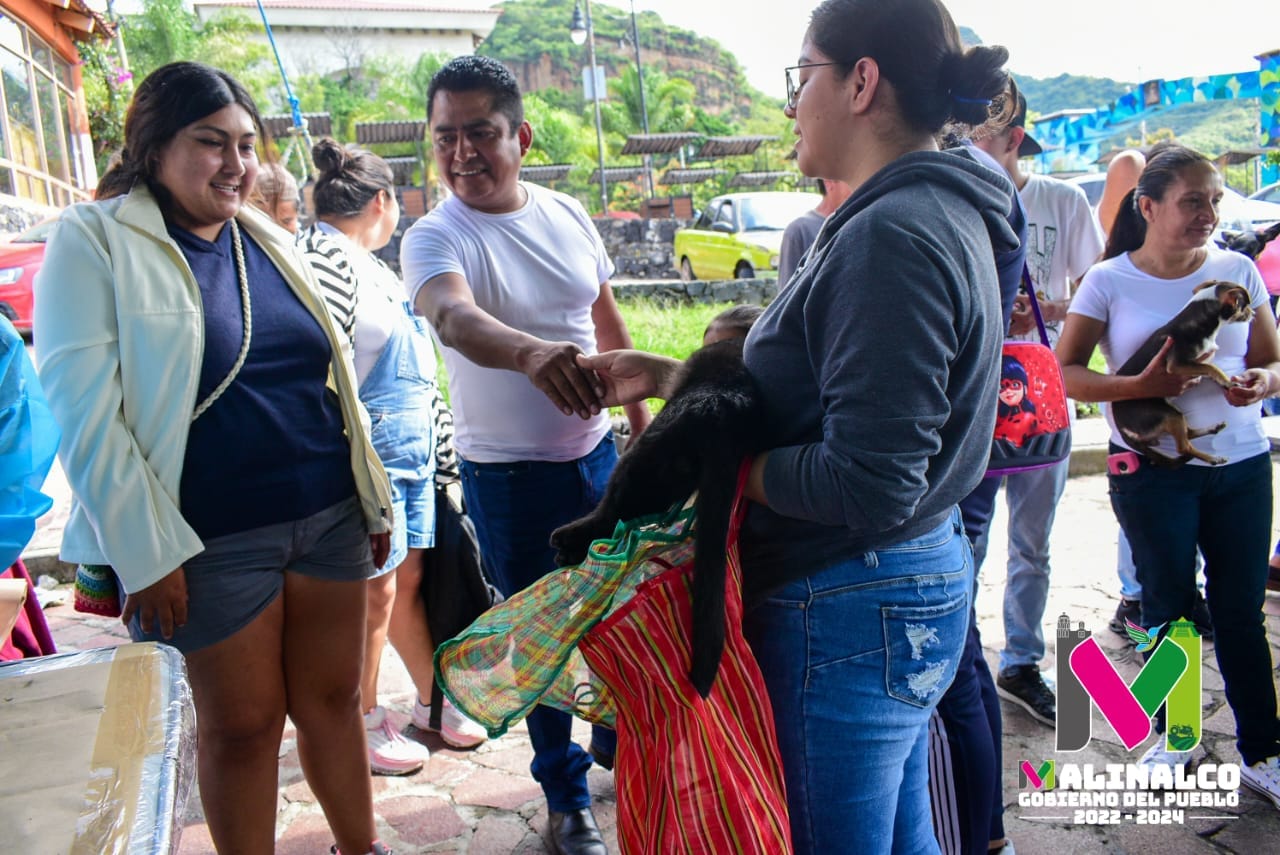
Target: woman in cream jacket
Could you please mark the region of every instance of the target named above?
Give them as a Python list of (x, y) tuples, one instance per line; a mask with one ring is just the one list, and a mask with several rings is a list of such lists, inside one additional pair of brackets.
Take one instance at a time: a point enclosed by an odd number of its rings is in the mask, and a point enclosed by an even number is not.
[(165, 640), (184, 652), (197, 711), (200, 791), (213, 842), (221, 852), (270, 852), (274, 844), (278, 749), (286, 713), (297, 724), (299, 759), (343, 853), (384, 852), (375, 840), (367, 760), (358, 697), (365, 614), (365, 579), (386, 556), (391, 518), (386, 477), (371, 447), (350, 364), (309, 271), (287, 235), (243, 202), (254, 186), (261, 120), (245, 89), (222, 71), (185, 61), (159, 68), (141, 84), (127, 114), (123, 155), (98, 184), (97, 200), (64, 211), (39, 278), (35, 330), (47, 396), (65, 435), (59, 453), (76, 498), (61, 548), (64, 560), (114, 567), (124, 593), (123, 616), (135, 640)]

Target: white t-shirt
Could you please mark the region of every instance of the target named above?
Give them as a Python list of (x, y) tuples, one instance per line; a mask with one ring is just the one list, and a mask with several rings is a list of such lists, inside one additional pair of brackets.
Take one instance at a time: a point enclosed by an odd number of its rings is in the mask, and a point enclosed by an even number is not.
[(354, 334), (354, 361), (358, 382), (363, 383), (378, 360), (403, 312), (403, 287), (394, 272), (373, 255), (355, 244), (337, 228), (325, 222), (317, 222), (316, 227), (343, 250), (351, 267), (356, 287)]
[[(588, 354), (596, 353), (595, 329), (591, 312), (603, 286), (615, 269), (586, 211), (573, 197), (522, 181), (529, 197), (522, 209), (506, 214), (483, 214), (452, 196), (415, 223), (402, 239), (401, 260), (405, 285), (411, 305), (424, 282), (448, 272), (465, 277), (478, 307), (510, 327), (548, 341), (571, 341)], [(588, 420), (564, 414), (520, 372), (480, 367), (457, 351), (438, 342), (447, 370), (456, 427), (455, 445), (460, 456), (472, 462), (565, 461), (581, 458), (596, 446), (610, 427), (606, 410)]]
[[(1250, 292), (1250, 305), (1256, 310), (1269, 300), (1256, 265), (1242, 254), (1209, 248), (1207, 259), (1200, 269), (1188, 276), (1173, 280), (1155, 279), (1134, 266), (1127, 253), (1094, 265), (1087, 274), (1068, 311), (1106, 323), (1099, 346), (1113, 375), (1154, 331), (1169, 321), (1189, 301), (1195, 287), (1211, 279), (1239, 283)], [(1207, 379), (1170, 402), (1183, 413), (1190, 428), (1205, 428), (1224, 421), (1228, 426), (1218, 434), (1193, 440), (1194, 447), (1235, 462), (1269, 451), (1270, 445), (1260, 420), (1260, 406), (1234, 407), (1227, 403), (1222, 387)], [(1240, 323), (1223, 326), (1217, 336), (1218, 350), (1211, 361), (1230, 377), (1244, 373), (1250, 324)], [(1155, 447), (1170, 456), (1177, 456), (1172, 439), (1166, 436)], [(1112, 429), (1111, 442), (1130, 448), (1121, 438), (1108, 409), (1107, 417)], [(1193, 458), (1189, 465), (1209, 465)]]
[[(1058, 179), (1032, 173), (1019, 192), (1027, 218), (1028, 232), (1026, 263), (1039, 299), (1058, 301), (1070, 299), (1070, 282), (1079, 279), (1102, 254), (1104, 247), (1103, 236), (1082, 189)], [(1055, 345), (1060, 335), (1061, 322), (1045, 322), (1051, 346)], [(1016, 340), (1039, 341), (1039, 332), (1033, 329), (1030, 333), (1009, 337)]]

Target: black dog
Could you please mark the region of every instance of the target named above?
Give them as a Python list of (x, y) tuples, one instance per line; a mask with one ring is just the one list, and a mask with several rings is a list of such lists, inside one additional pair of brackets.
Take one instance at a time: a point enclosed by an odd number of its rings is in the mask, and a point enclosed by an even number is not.
[(764, 411), (757, 389), (742, 360), (742, 338), (713, 343), (694, 352), (686, 362), (674, 391), (663, 409), (618, 461), (601, 502), (591, 514), (555, 530), (550, 537), (561, 567), (582, 562), (592, 541), (611, 536), (617, 522), (664, 511), (697, 491), (694, 570), (692, 586), (693, 611), (691, 681), (702, 696), (707, 697), (719, 666), (725, 638), (725, 549), (739, 466), (744, 458), (766, 448)]
[(1241, 253), (1256, 261), (1259, 257), (1269, 242), (1280, 236), (1280, 221), (1263, 230), (1238, 232), (1224, 232), (1216, 241), (1221, 248)]
[[(1234, 283), (1210, 280), (1196, 287), (1194, 295), (1172, 320), (1154, 332), (1116, 373), (1121, 376), (1135, 376), (1142, 373), (1168, 338), (1173, 342), (1165, 358), (1165, 370), (1174, 375), (1208, 377), (1226, 389), (1232, 386), (1231, 380), (1216, 366), (1209, 362), (1217, 348), (1216, 335), (1224, 324), (1250, 321), (1253, 314), (1247, 290)], [(1158, 465), (1179, 466), (1193, 457), (1214, 465), (1225, 463), (1225, 458), (1215, 457), (1197, 449), (1189, 443), (1191, 439), (1217, 433), (1225, 427), (1225, 422), (1203, 429), (1190, 429), (1181, 413), (1166, 398), (1140, 398), (1114, 401), (1110, 406), (1117, 430), (1141, 453)], [(1165, 433), (1174, 438), (1180, 457), (1172, 458), (1154, 450), (1153, 445)]]

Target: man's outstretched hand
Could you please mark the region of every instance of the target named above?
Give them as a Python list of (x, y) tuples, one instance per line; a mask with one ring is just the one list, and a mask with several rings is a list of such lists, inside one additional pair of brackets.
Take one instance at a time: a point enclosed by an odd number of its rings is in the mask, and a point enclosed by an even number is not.
[(571, 342), (547, 342), (522, 354), (520, 364), (523, 371), (537, 389), (543, 392), (554, 405), (567, 415), (576, 414), (585, 421), (601, 411), (604, 390), (593, 375), (578, 364), (576, 359), (583, 356), (581, 349)]

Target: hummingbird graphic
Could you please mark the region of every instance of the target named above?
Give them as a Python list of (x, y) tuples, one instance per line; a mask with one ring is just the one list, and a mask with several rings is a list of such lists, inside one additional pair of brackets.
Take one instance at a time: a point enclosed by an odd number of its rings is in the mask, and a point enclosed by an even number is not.
[(1130, 639), (1135, 643), (1137, 652), (1142, 653), (1150, 649), (1156, 642), (1165, 624), (1160, 625), (1150, 630), (1145, 629), (1138, 625), (1126, 619), (1126, 631)]

